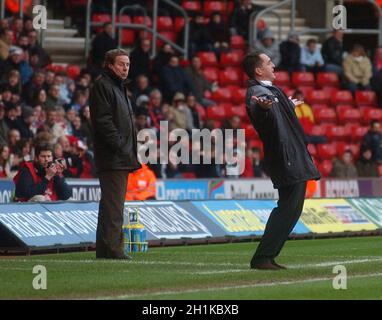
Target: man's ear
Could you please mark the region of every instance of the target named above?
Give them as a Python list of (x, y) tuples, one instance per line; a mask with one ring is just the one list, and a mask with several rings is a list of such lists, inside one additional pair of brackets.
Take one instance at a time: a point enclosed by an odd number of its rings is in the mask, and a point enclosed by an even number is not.
[(256, 76), (261, 76), (262, 75), (262, 71), (261, 68), (257, 67), (256, 69), (255, 67), (255, 76), (258, 75)]

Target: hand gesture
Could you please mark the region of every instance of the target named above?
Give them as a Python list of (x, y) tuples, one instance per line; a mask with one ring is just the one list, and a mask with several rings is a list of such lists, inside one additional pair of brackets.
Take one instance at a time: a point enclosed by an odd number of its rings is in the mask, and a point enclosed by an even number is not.
[(46, 174), (45, 177), (49, 180), (51, 180), (57, 173), (57, 168), (56, 164), (54, 164), (50, 165), (46, 170)]
[(262, 109), (269, 110), (272, 106), (272, 100), (265, 98), (253, 96), (252, 97), (251, 99), (255, 101)]
[(289, 101), (290, 99), (292, 103), (296, 106), (300, 105), (304, 103), (304, 101), (301, 101), (296, 99), (292, 99), (291, 95), (290, 97), (289, 95)]

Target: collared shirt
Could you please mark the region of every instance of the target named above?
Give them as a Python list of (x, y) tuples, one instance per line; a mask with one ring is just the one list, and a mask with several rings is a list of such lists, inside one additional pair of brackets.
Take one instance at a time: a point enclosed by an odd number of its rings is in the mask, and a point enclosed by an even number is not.
[(259, 81), (260, 83), (266, 86), (272, 86), (273, 85), (271, 81), (266, 80), (263, 80)]

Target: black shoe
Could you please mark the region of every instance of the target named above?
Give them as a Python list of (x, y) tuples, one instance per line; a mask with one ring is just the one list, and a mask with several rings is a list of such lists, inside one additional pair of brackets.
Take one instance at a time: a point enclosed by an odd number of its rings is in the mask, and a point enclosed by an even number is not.
[(281, 269), (288, 269), (284, 266), (280, 265), (277, 263), (276, 263), (274, 259), (271, 260), (272, 264), (273, 264)]
[(266, 270), (278, 270), (282, 269), (278, 266), (272, 263), (273, 262), (269, 259), (265, 260), (257, 261), (254, 261), (252, 260), (250, 265), (251, 269)]
[(132, 257), (128, 255), (120, 255), (116, 256), (113, 256), (108, 259), (121, 260), (132, 260)]

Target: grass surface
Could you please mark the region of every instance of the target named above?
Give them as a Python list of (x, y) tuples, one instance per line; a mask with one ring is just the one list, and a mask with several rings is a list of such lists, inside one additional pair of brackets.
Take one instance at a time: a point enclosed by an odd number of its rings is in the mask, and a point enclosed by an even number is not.
[[(150, 248), (148, 252), (133, 254), (133, 261), (95, 260), (95, 252), (36, 255), (25, 257), (0, 257), (0, 299), (69, 299), (75, 298), (116, 299), (303, 299), (382, 299), (382, 237), (366, 237), (362, 238), (346, 238), (315, 240), (288, 241), (277, 261), (287, 266), (288, 270), (276, 271), (255, 271), (249, 269), (249, 262), (258, 243), (244, 243), (156, 248)], [(32, 286), (33, 279), (36, 275), (31, 272), (35, 265), (44, 265), (47, 270), (47, 290), (34, 290)], [(332, 268), (339, 264), (345, 266), (347, 271), (347, 290), (334, 290), (332, 284), (335, 275)]]

